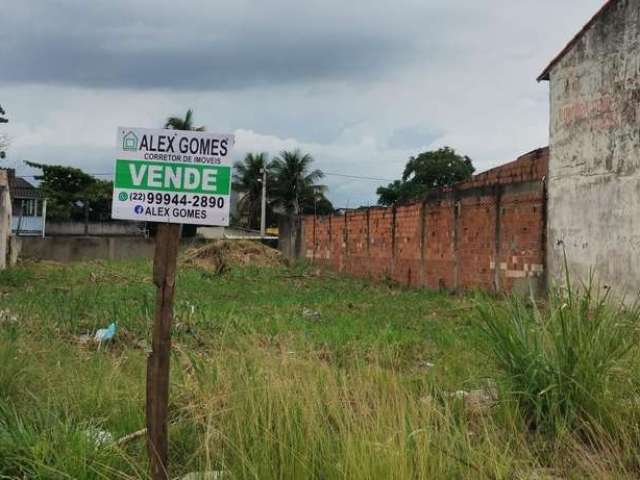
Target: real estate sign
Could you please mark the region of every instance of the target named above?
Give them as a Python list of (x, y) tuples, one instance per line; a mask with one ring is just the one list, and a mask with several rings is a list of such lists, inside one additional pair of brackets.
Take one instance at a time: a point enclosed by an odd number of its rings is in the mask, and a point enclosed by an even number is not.
[(231, 150), (234, 144), (234, 136), (190, 131), (132, 128), (119, 127), (117, 134), (117, 148), (112, 209), (112, 218), (126, 220), (227, 226), (229, 222), (229, 209), (232, 174)]

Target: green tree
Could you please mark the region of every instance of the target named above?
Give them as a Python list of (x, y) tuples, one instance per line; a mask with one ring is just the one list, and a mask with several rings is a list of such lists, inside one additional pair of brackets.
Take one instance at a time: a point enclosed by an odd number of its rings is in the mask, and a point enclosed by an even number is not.
[(390, 205), (401, 202), (410, 201), (428, 194), (432, 190), (452, 185), (458, 182), (469, 179), (475, 171), (471, 159), (467, 156), (461, 156), (453, 149), (449, 147), (444, 147), (437, 150), (424, 152), (415, 157), (411, 157), (406, 165), (401, 179), (387, 185), (379, 187), (376, 192), (379, 196), (378, 203), (382, 205)]
[(113, 188), (113, 182), (96, 179), (94, 183), (87, 188), (85, 194), (85, 198), (88, 202), (89, 214), (89, 220), (96, 221), (104, 222), (111, 221), (112, 200)]
[(381, 186), (377, 188), (376, 193), (379, 196), (378, 201), (379, 205), (389, 206), (401, 201), (403, 185), (403, 183), (401, 180), (397, 180), (385, 186)]
[(410, 181), (397, 180), (385, 186), (381, 186), (375, 191), (379, 197), (378, 202), (379, 205), (389, 206), (398, 203), (402, 203), (410, 201), (427, 193), (429, 189), (423, 185)]
[(248, 153), (241, 162), (234, 163), (234, 189), (245, 194), (240, 200), (238, 206), (238, 211), (242, 216), (247, 218), (249, 228), (256, 229), (260, 228), (260, 222), (262, 191), (262, 173), (263, 169), (267, 168), (267, 185), (270, 186), (270, 174), (267, 163), (267, 153)]
[(319, 191), (313, 196), (305, 196), (302, 201), (301, 208), (303, 214), (308, 214), (327, 215), (332, 214), (335, 210), (334, 206), (326, 197), (323, 191)]
[(270, 193), (274, 206), (283, 209), (286, 214), (297, 216), (303, 212), (302, 205), (310, 206), (314, 204), (315, 195), (326, 192), (326, 187), (315, 183), (325, 175), (319, 169), (311, 170), (311, 166), (314, 160), (310, 154), (303, 154), (297, 149), (292, 151), (282, 151), (278, 157), (274, 158), (270, 166), (273, 179)]
[(47, 165), (31, 162), (25, 162), (30, 166), (41, 170), (43, 174), (35, 177), (41, 181), (40, 188), (43, 194), (47, 199), (47, 217), (53, 220), (72, 221), (83, 221), (86, 214), (93, 221), (104, 221), (110, 218), (111, 201), (113, 186), (112, 182), (99, 180), (77, 168), (55, 165)]
[(475, 170), (472, 164), (472, 160), (467, 156), (462, 156), (456, 153), (455, 150), (449, 147), (445, 147), (437, 150), (422, 153), (415, 157), (411, 157), (405, 168), (402, 178), (403, 182), (412, 181), (416, 184), (423, 185), (430, 189), (453, 185), (455, 183), (470, 178)]

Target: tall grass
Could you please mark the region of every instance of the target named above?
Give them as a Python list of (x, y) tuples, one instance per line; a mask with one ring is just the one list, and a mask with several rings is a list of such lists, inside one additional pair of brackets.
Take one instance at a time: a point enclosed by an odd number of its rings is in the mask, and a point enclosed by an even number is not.
[[(272, 342), (254, 334), (232, 340), (218, 351), (196, 352), (178, 345), (173, 359), (170, 416), (170, 446), (172, 479), (191, 471), (225, 471), (232, 479), (354, 479), (511, 478), (521, 467), (515, 459), (529, 460), (526, 448), (516, 452), (505, 440), (519, 437), (516, 429), (504, 431), (490, 417), (473, 419), (464, 409), (461, 401), (430, 385), (428, 379), (415, 380), (388, 364), (398, 365), (394, 350), (379, 350), (375, 356), (356, 357), (348, 368), (339, 368), (323, 359), (323, 352), (308, 348), (295, 350), (282, 339)], [(78, 357), (56, 341), (39, 354), (55, 363), (25, 372), (23, 387), (30, 392), (19, 402), (0, 399), (0, 479), (125, 479), (146, 478), (146, 457), (143, 437), (123, 446), (96, 443), (93, 431), (109, 431), (115, 440), (144, 426), (143, 409), (144, 366), (137, 354), (133, 365), (125, 368), (123, 355), (107, 351), (94, 358)], [(43, 348), (39, 341), (20, 344), (19, 349)]]
[[(508, 478), (517, 471), (512, 450), (503, 442), (502, 433), (489, 417), (472, 422), (457, 400), (427, 387), (426, 383), (417, 386), (407, 381), (403, 373), (383, 367), (394, 360), (383, 358), (388, 354), (380, 350), (378, 358), (369, 358), (348, 369), (338, 369), (318, 358), (318, 352), (281, 352), (262, 346), (257, 338), (247, 338), (238, 344), (238, 352), (225, 351), (214, 357), (183, 355), (184, 389), (186, 410), (201, 433), (199, 457), (202, 469), (228, 471), (234, 479), (363, 479)], [(518, 437), (513, 430), (508, 436)]]
[(515, 399), (530, 428), (555, 434), (568, 431), (580, 431), (591, 439), (602, 431), (614, 432), (638, 410), (634, 406), (637, 384), (637, 369), (633, 363), (638, 350), (637, 346), (640, 311), (637, 307), (626, 307), (620, 302), (615, 301), (607, 289), (603, 294), (596, 287), (592, 275), (586, 283), (575, 287), (567, 274), (565, 287), (551, 292), (547, 304), (541, 307), (533, 300), (514, 298), (505, 303), (485, 302), (480, 305), (481, 327), (484, 349), (495, 360), (511, 398)]
[[(170, 418), (170, 464), (173, 479), (192, 471), (225, 470), (234, 479), (438, 478), (444, 471), (459, 479), (475, 475), (507, 479), (517, 455), (502, 441), (503, 433), (487, 418), (482, 424), (470, 423), (460, 401), (446, 393), (461, 388), (477, 369), (455, 332), (466, 328), (462, 321), (469, 311), (465, 300), (444, 295), (395, 289), (340, 277), (320, 277), (303, 270), (236, 268), (214, 278), (195, 268), (183, 268), (179, 275), (175, 313)], [(0, 278), (0, 303), (17, 321), (0, 324), (0, 478), (59, 479), (145, 478), (147, 462), (143, 436), (122, 446), (96, 444), (93, 431), (106, 431), (116, 440), (144, 428), (145, 354), (154, 293), (147, 262), (106, 263), (89, 262), (72, 265), (28, 264)], [(114, 344), (99, 350), (79, 339), (114, 320), (120, 327)], [(304, 308), (319, 312), (319, 318), (305, 319)]]
[[(478, 478), (519, 480), (550, 477), (619, 479), (638, 477), (638, 436), (633, 351), (635, 310), (618, 309), (586, 292), (561, 292), (540, 310), (523, 301), (487, 303), (481, 333), (475, 326), (478, 320), (470, 298), (382, 286), (332, 275), (326, 278), (304, 270), (233, 268), (220, 278), (190, 267), (179, 271), (172, 354), (169, 437), (171, 478), (195, 471), (224, 471), (228, 479), (405, 479)], [(87, 262), (74, 265), (30, 264), (0, 277), (0, 306), (18, 321), (0, 322), (0, 479), (146, 479), (147, 460), (143, 436), (124, 444), (96, 442), (94, 431), (106, 431), (116, 440), (144, 427), (145, 359), (153, 296), (149, 262)], [(473, 410), (460, 390), (478, 390), (497, 370), (516, 400)], [(115, 343), (100, 350), (80, 338), (115, 320), (120, 326)], [(523, 427), (520, 410), (537, 431), (572, 429), (557, 442)], [(492, 360), (481, 362), (475, 350), (479, 332)], [(314, 318), (305, 318), (304, 308), (319, 312)]]

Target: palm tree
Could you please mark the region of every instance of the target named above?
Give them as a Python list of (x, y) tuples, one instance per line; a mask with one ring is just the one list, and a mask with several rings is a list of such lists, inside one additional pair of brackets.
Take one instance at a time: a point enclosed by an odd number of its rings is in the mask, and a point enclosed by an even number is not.
[(316, 181), (324, 177), (323, 171), (317, 170), (309, 171), (314, 158), (309, 154), (303, 154), (297, 149), (293, 151), (282, 151), (278, 157), (274, 158), (270, 166), (273, 177), (271, 192), (271, 197), (275, 206), (281, 208), (289, 215), (299, 216), (301, 212), (301, 207), (305, 199), (325, 191), (327, 187), (320, 185), (316, 185)]
[[(262, 191), (262, 170), (267, 167), (267, 153), (248, 153), (242, 162), (236, 162), (234, 165), (234, 188), (245, 195), (240, 200), (238, 206), (239, 212), (247, 215), (249, 228), (258, 229), (260, 222), (261, 199)], [(270, 176), (268, 170), (266, 175)]]
[(174, 116), (167, 119), (165, 126), (165, 128), (177, 130), (205, 131), (205, 126), (193, 127), (193, 113), (191, 109), (188, 109), (184, 118)]

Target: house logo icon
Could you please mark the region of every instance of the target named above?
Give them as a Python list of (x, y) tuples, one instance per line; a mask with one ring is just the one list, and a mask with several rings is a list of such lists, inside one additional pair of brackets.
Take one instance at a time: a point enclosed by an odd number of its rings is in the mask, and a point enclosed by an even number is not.
[(123, 150), (128, 151), (138, 151), (138, 138), (131, 130), (123, 136), (123, 142), (122, 146)]

